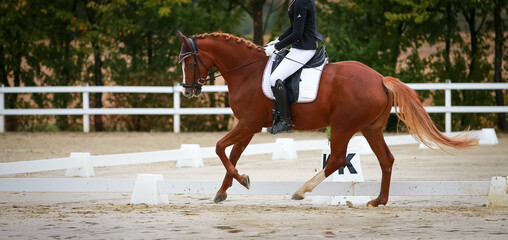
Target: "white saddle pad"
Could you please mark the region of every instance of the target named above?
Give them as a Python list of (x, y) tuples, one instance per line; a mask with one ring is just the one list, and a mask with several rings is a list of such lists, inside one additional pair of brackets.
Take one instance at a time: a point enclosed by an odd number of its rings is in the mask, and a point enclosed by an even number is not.
[[(328, 63), (327, 59), (321, 66), (313, 68), (306, 68), (302, 70), (301, 77), (299, 92), (297, 103), (307, 103), (311, 102), (315, 100), (317, 96), (322, 71), (324, 66)], [(262, 85), (263, 92), (265, 96), (272, 100), (274, 99), (273, 93), (271, 89), (271, 85), (269, 80), (271, 73), (272, 65), (276, 55), (274, 54), (269, 59), (264, 71)]]

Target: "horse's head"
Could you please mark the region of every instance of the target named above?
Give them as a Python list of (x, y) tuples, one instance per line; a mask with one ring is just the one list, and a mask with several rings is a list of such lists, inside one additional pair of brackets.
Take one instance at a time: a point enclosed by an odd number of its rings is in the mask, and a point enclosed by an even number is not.
[(184, 88), (183, 92), (184, 96), (189, 97), (197, 96), (201, 94), (201, 89), (205, 82), (208, 75), (209, 71), (212, 67), (211, 63), (206, 64), (205, 62), (210, 62), (203, 59), (199, 54), (199, 50), (197, 44), (196, 38), (188, 38), (178, 31), (179, 38), (182, 43), (181, 49), (179, 57), (179, 61), (182, 65), (183, 77), (183, 83), (182, 85)]

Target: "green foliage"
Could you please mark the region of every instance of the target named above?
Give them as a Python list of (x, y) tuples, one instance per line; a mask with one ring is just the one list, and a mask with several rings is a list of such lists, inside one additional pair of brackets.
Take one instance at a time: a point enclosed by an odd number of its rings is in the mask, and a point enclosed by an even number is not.
[[(181, 70), (177, 63), (181, 44), (175, 33), (178, 29), (189, 35), (211, 31), (232, 31), (235, 20), (241, 17), (238, 10), (229, 11), (226, 3), (212, 4), (207, 1), (198, 1), (191, 3), (187, 3), (180, 1), (139, 1), (130, 3), (124, 8), (125, 15), (130, 16), (117, 38), (121, 45), (116, 53), (111, 53), (109, 59), (105, 62), (105, 66), (111, 69), (111, 80), (118, 85), (134, 86), (138, 85), (147, 86), (172, 86), (177, 82), (181, 81)], [(121, 107), (173, 107), (172, 95), (148, 94), (138, 94), (124, 95), (114, 94), (110, 99)], [(146, 131), (153, 129), (158, 129), (166, 131), (172, 130), (172, 118), (155, 118), (151, 116), (120, 116), (116, 119), (124, 119), (133, 124), (125, 124), (127, 130)], [(209, 122), (213, 125), (209, 129), (220, 129), (223, 124), (214, 120), (215, 116), (209, 116), (211, 120), (200, 120), (194, 121), (192, 117), (188, 120), (182, 122), (182, 130), (199, 130), (202, 125), (198, 122)], [(208, 96), (211, 100), (201, 103), (205, 105), (210, 102), (223, 103), (226, 99), (215, 99), (215, 95)], [(197, 103), (190, 105), (196, 107)], [(190, 101), (184, 101), (187, 105)]]
[[(181, 30), (189, 35), (206, 32), (219, 31), (234, 32), (242, 12), (239, 8), (230, 8), (229, 3), (206, 0), (128, 0), (101, 1), (85, 0), (22, 1), (8, 0), (0, 3), (0, 75), (1, 83), (7, 86), (33, 85), (62, 86), (82, 85), (171, 86), (175, 83), (181, 81), (181, 71), (176, 62), (181, 45), (176, 35), (176, 30)], [(114, 107), (173, 107), (172, 95), (158, 94), (105, 94), (91, 94), (91, 107), (101, 107), (104, 100), (106, 105)], [(151, 131), (155, 129), (166, 131), (172, 130), (172, 116), (102, 116), (106, 123), (105, 130)], [(15, 117), (7, 117), (8, 130), (40, 131), (48, 128), (40, 126), (55, 126), (50, 129), (67, 130), (79, 130), (81, 118), (72, 116), (46, 116), (29, 118)], [(79, 107), (82, 97), (77, 94), (33, 94), (28, 98), (8, 94), (6, 108), (29, 107), (35, 105), (40, 108), (60, 108)], [(195, 105), (200, 104), (207, 107), (223, 106), (227, 104), (227, 96), (223, 94), (216, 96), (210, 96)], [(226, 129), (229, 116), (211, 117), (200, 121), (211, 122), (210, 131), (215, 127), (222, 130)], [(192, 121), (184, 123), (183, 129), (195, 130), (199, 124)], [(215, 118), (223, 119), (218, 123)]]
[[(493, 1), (470, 0), (466, 1), (444, 0), (413, 1), (409, 0), (370, 0), (362, 1), (352, 0), (330, 1), (320, 0), (321, 8), (319, 13), (320, 21), (328, 23), (320, 30), (328, 37), (327, 48), (332, 60), (355, 60), (365, 63), (384, 75), (396, 76), (404, 82), (444, 82), (448, 79), (454, 82), (492, 82), (492, 77), (491, 42), (493, 38), (492, 29), (487, 25), (493, 6)], [(492, 91), (468, 91), (452, 91), (452, 106), (495, 105)], [(453, 114), (453, 130), (461, 130), (468, 126), (479, 128), (483, 126), (493, 126), (496, 114)], [(444, 91), (423, 91), (419, 93), (422, 99), (431, 98), (436, 105), (444, 105)], [(395, 116), (390, 116), (386, 130), (396, 131), (398, 122)], [(444, 125), (444, 114), (431, 114), (438, 127)]]
[[(329, 40), (327, 46), (331, 61), (356, 60), (366, 64), (385, 75), (394, 75), (396, 65), (400, 50), (400, 46), (404, 29), (402, 24), (389, 24), (384, 16), (385, 9), (391, 9), (395, 6), (389, 1), (375, 0), (359, 1), (348, 0), (339, 2), (323, 1), (318, 1), (323, 5), (319, 10), (319, 15), (322, 28), (320, 30)], [(325, 22), (329, 24), (322, 24)]]
[[(180, 44), (175, 31), (180, 30), (187, 35), (218, 31), (237, 34), (243, 19), (254, 19), (252, 13), (259, 12), (260, 7), (253, 3), (266, 3), (262, 31), (271, 30), (272, 38), (278, 35), (289, 24), (286, 11), (289, 1), (273, 1), (155, 0), (72, 0), (30, 1), (4, 0), (0, 4), (0, 80), (5, 86), (68, 86), (81, 85), (172, 86), (181, 80), (182, 74), (177, 62)], [(398, 77), (404, 82), (445, 82), (448, 78), (454, 82), (491, 82), (493, 77), (492, 46), (493, 38), (493, 10), (495, 0), (430, 0), (424, 1), (402, 0), (348, 0), (334, 1), (318, 0), (318, 29), (327, 39), (327, 48), (331, 61), (355, 60), (367, 64), (382, 74)], [(19, 117), (6, 117), (7, 130), (34, 131), (80, 131), (82, 120), (80, 116), (45, 116)], [(173, 107), (173, 96), (166, 94), (91, 94), (92, 107), (150, 107)], [(172, 131), (172, 116), (102, 116), (105, 131)], [(6, 108), (72, 108), (81, 106), (81, 94), (37, 94), (27, 95), (6, 94)], [(229, 116), (182, 116), (183, 131), (200, 131), (227, 130), (231, 121)], [(493, 91), (452, 91), (452, 105), (495, 105)], [(494, 126), (497, 114), (453, 114), (453, 130), (460, 130), (466, 127)], [(202, 98), (182, 101), (183, 107), (228, 107), (227, 94), (207, 94)], [(422, 100), (431, 98), (435, 105), (444, 105), (444, 91), (421, 91)], [(404, 126), (397, 127), (398, 120), (392, 115), (386, 128), (391, 131), (404, 130)], [(440, 128), (444, 125), (444, 114), (431, 114), (432, 118)], [(502, 23), (508, 27), (506, 0), (498, 0), (503, 6)], [(508, 56), (505, 51), (503, 58), (506, 73)], [(102, 118), (91, 118), (98, 123)], [(96, 130), (101, 130), (101, 125), (96, 125)], [(508, 41), (504, 41), (506, 50)]]

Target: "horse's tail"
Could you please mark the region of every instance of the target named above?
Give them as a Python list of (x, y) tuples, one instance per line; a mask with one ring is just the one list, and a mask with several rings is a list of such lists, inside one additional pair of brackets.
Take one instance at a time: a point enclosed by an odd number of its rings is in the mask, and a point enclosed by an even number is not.
[(399, 79), (391, 77), (383, 77), (383, 83), (386, 88), (393, 93), (394, 103), (397, 117), (404, 122), (408, 129), (410, 134), (417, 140), (429, 147), (432, 147), (435, 143), (440, 147), (444, 145), (455, 148), (465, 148), (478, 145), (478, 138), (469, 138), (469, 133), (467, 130), (463, 133), (450, 138), (441, 133), (437, 128), (428, 114), (425, 110), (416, 92), (400, 81)]

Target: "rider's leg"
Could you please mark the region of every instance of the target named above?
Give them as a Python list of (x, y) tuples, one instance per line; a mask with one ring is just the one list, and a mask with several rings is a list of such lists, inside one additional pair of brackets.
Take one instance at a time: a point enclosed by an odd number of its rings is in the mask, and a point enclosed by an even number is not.
[(290, 51), (271, 75), (270, 81), (275, 99), (273, 113), (273, 126), (267, 130), (273, 134), (281, 132), (290, 132), (292, 129), (292, 122), (290, 116), (290, 108), (285, 87), (283, 81), (288, 77), (297, 71), (313, 57), (315, 50), (304, 50), (292, 48)]
[(283, 81), (288, 77), (297, 71), (305, 65), (315, 54), (316, 50), (306, 50), (291, 48), (290, 51), (272, 73), (270, 77), (270, 83), (273, 88), (277, 80), (279, 79)]
[(288, 98), (287, 96), (286, 89), (282, 81), (278, 79), (274, 87), (272, 87), (272, 91), (275, 97), (274, 110), (275, 114), (273, 114), (275, 120), (271, 128), (267, 129), (270, 133), (274, 134), (282, 132), (291, 132), (293, 126), (290, 115), (290, 106), (288, 102)]

